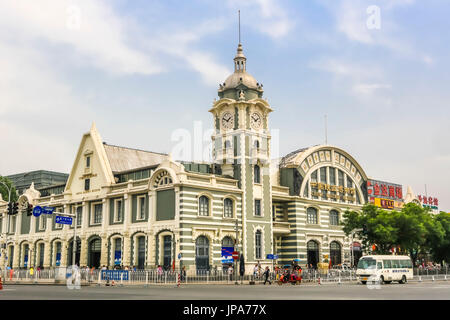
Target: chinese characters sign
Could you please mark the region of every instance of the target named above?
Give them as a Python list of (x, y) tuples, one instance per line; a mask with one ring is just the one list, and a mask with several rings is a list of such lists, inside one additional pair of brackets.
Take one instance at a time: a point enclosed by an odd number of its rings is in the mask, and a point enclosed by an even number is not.
[(430, 196), (430, 197), (423, 196), (419, 195), (418, 198), (423, 207), (429, 207), (429, 208), (437, 210), (438, 208), (438, 199)]
[(397, 184), (374, 180), (367, 180), (367, 190), (369, 202), (379, 207), (390, 209), (403, 206), (403, 199), (402, 186)]

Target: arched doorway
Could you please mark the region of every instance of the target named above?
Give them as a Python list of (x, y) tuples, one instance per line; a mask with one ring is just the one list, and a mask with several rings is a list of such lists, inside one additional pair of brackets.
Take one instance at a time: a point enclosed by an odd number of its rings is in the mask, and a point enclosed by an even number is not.
[(196, 240), (196, 265), (197, 271), (204, 271), (209, 270), (209, 240), (204, 236), (199, 236)]
[(170, 235), (167, 235), (163, 236), (163, 268), (166, 270), (170, 269), (172, 261), (172, 236)]
[(362, 256), (361, 244), (358, 242), (353, 242), (353, 248), (352, 246), (353, 256), (353, 266), (357, 265), (359, 260)]
[(93, 238), (89, 243), (89, 251), (88, 256), (89, 260), (88, 263), (89, 267), (93, 267), (98, 268), (100, 267), (101, 249), (101, 239), (99, 238)]
[(137, 266), (138, 269), (144, 269), (145, 263), (145, 236), (139, 236), (137, 239), (137, 243), (138, 247), (137, 249), (138, 253)]
[(30, 251), (29, 248), (29, 244), (24, 244), (23, 247), (23, 267), (28, 268), (26, 267), (30, 266), (30, 260), (31, 260), (29, 256)]
[[(67, 260), (67, 266), (70, 266), (74, 264), (73, 261), (73, 245), (74, 243), (72, 238), (68, 243)], [(79, 266), (80, 264), (81, 243), (81, 240), (77, 237), (76, 241), (75, 254), (75, 264)]]
[(317, 268), (317, 264), (319, 261), (319, 245), (316, 241), (312, 240), (310, 240), (307, 244), (307, 256), (308, 266), (312, 265), (313, 268)]
[(332, 266), (333, 266), (341, 264), (341, 246), (338, 242), (334, 241), (333, 240), (330, 244), (330, 258)]

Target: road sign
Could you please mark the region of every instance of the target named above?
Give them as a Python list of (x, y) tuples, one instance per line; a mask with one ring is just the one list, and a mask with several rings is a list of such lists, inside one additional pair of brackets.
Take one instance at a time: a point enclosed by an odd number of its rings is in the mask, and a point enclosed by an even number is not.
[(72, 223), (72, 217), (66, 217), (60, 216), (56, 216), (55, 219), (55, 223), (64, 224), (66, 224), (71, 225)]
[(275, 260), (278, 259), (278, 255), (271, 254), (267, 254), (267, 258), (266, 256), (267, 259), (271, 259)]
[(178, 255), (178, 259), (181, 259), (182, 256), (180, 252)]
[(233, 259), (236, 260), (239, 258), (239, 253), (236, 251), (235, 250), (232, 254)]
[(220, 261), (224, 264), (232, 263), (235, 261), (232, 259), (223, 259)]
[(43, 208), (43, 212), (41, 213), (46, 214), (52, 214), (54, 212), (55, 208), (53, 207), (47, 207), (47, 206)]
[(38, 206), (35, 206), (33, 209), (33, 214), (35, 217), (39, 217), (42, 213), (43, 210), (42, 207)]
[(267, 254), (267, 257), (265, 258), (270, 259), (274, 259), (274, 255), (272, 254)]

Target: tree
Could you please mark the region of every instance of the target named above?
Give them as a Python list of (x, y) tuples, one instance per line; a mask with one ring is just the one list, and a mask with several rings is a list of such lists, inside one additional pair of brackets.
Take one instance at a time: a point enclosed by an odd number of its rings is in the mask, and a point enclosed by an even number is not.
[[(10, 201), (14, 202), (17, 201), (18, 198), (16, 190), (10, 179), (9, 179), (6, 177), (0, 176), (0, 182), (4, 182), (2, 183), (0, 183), (0, 194), (1, 194), (4, 201)], [(12, 188), (11, 193), (11, 199), (12, 200), (8, 199), (9, 194), (8, 189), (9, 188)], [(4, 184), (6, 184), (8, 187), (7, 189)]]
[(391, 249), (397, 242), (397, 231), (394, 226), (392, 214), (371, 204), (366, 204), (360, 213), (348, 210), (344, 213), (343, 230), (347, 236), (355, 229), (366, 229), (356, 233), (359, 239), (361, 239), (364, 251), (367, 252), (372, 245), (376, 245), (375, 253), (385, 254), (389, 253)]
[(432, 231), (428, 239), (428, 247), (431, 254), (436, 262), (440, 262), (445, 261), (446, 263), (450, 263), (450, 213), (441, 212), (433, 217), (434, 223)]

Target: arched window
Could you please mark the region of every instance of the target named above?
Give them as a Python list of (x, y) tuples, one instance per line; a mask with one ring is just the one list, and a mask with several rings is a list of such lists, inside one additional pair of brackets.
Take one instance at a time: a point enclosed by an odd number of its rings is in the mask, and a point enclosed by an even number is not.
[(209, 214), (209, 198), (205, 196), (201, 196), (199, 199), (199, 215), (202, 216), (208, 216)]
[(329, 221), (330, 219), (330, 225), (339, 225), (339, 215), (338, 211), (334, 210), (331, 210), (330, 212), (330, 216)]
[(224, 146), (226, 150), (227, 149), (231, 148), (231, 142), (229, 140), (225, 140)]
[(225, 198), (224, 201), (224, 217), (227, 217), (232, 218), (233, 216), (233, 201), (229, 198)]
[(223, 238), (222, 243), (222, 247), (234, 247), (234, 241), (231, 237), (227, 236)]
[(262, 255), (262, 234), (261, 230), (257, 230), (255, 234), (255, 259), (261, 259)]
[(307, 209), (307, 223), (310, 224), (318, 224), (318, 220), (317, 209), (313, 208), (314, 207), (310, 207), (308, 208)]
[(254, 168), (254, 183), (260, 183), (260, 167), (257, 165), (255, 165)]

